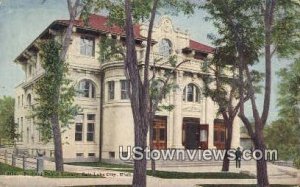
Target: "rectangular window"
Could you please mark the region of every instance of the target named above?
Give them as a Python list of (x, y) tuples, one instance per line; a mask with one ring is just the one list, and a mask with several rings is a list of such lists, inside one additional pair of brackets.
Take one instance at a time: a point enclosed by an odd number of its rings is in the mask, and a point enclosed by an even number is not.
[(83, 128), (83, 124), (81, 123), (76, 123), (75, 128), (75, 141), (82, 141), (82, 136)]
[(113, 100), (114, 98), (114, 88), (115, 86), (114, 81), (108, 81), (108, 98), (109, 100)]
[(88, 153), (88, 157), (95, 157), (95, 153)]
[(20, 105), (20, 96), (18, 96), (18, 108)]
[(114, 159), (115, 157), (115, 152), (109, 152), (109, 157), (110, 159)]
[(91, 120), (94, 121), (95, 119), (95, 114), (88, 114), (87, 116), (87, 120)]
[(87, 128), (88, 126), (87, 131), (87, 141), (94, 141), (94, 123), (88, 123), (88, 124)]
[(91, 142), (94, 141), (95, 127), (95, 114), (88, 114), (87, 117), (87, 141)]
[(23, 107), (24, 105), (24, 98), (22, 93), (21, 103)]
[(95, 50), (95, 39), (91, 37), (81, 37), (80, 42), (80, 53), (81, 55), (90, 56), (94, 56)]
[(129, 84), (130, 85), (128, 80), (122, 80), (120, 81), (121, 83), (121, 99), (129, 99), (129, 86), (130, 88)]
[(76, 157), (83, 157), (85, 155), (82, 153), (76, 153)]

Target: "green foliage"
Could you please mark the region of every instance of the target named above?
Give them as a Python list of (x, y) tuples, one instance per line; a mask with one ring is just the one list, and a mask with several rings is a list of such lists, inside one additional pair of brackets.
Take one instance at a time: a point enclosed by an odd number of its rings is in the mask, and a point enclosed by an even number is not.
[[(82, 3), (84, 8), (81, 15), (82, 18), (87, 21), (89, 14), (93, 12), (98, 12), (101, 10), (108, 10), (108, 16), (110, 25), (125, 26), (125, 18), (124, 1), (118, 0), (117, 1), (113, 0), (83, 0)], [(177, 14), (182, 11), (185, 15), (193, 14), (197, 4), (196, 2), (192, 2), (188, 0), (159, 0), (157, 10), (166, 11), (170, 14)], [(136, 23), (145, 22), (150, 18), (150, 14), (153, 4), (154, 0), (133, 0), (132, 3), (132, 9), (133, 21)]]
[(0, 98), (0, 136), (2, 139), (6, 139), (10, 141), (10, 142), (14, 142), (15, 139), (18, 138), (18, 135), (16, 131), (17, 129), (17, 125), (19, 125), (14, 122), (14, 107), (15, 102), (13, 98), (4, 96), (3, 98)]
[(101, 41), (99, 44), (100, 52), (99, 58), (98, 60), (102, 63), (104, 63), (113, 60), (123, 60), (124, 58), (124, 47), (121, 43), (121, 42), (116, 39), (107, 37), (103, 37), (102, 36)]
[(66, 77), (68, 69), (68, 65), (60, 60), (59, 54), (60, 54), (61, 45), (53, 39), (41, 43), (42, 57), (41, 65), (45, 71), (44, 75), (38, 80), (34, 87), (35, 91), (38, 96), (36, 100), (39, 104), (32, 110), (34, 111), (32, 117), (37, 118), (38, 129), (42, 135), (42, 140), (48, 142), (52, 137), (52, 128), (50, 120), (53, 115), (58, 115), (62, 127), (67, 127), (69, 120), (73, 119), (77, 112), (79, 108), (73, 105), (73, 102), (75, 94), (75, 89), (71, 84), (71, 80), (67, 79)]
[(280, 159), (289, 160), (294, 160), (296, 166), (300, 169), (300, 138), (299, 140), (300, 134), (300, 86), (300, 59), (298, 59), (287, 68), (283, 68), (277, 73), (281, 77), (281, 81), (279, 85), (279, 96), (278, 100), (279, 114), (279, 119), (271, 123), (266, 129), (266, 142), (269, 147), (274, 149), (278, 149)]

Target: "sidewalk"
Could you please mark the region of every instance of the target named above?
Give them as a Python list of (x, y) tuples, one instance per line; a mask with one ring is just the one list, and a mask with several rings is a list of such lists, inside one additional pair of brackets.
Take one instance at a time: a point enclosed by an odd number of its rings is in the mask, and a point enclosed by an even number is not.
[[(0, 176), (0, 186), (3, 187), (46, 187), (67, 186), (71, 186), (106, 185), (110, 185), (125, 184), (130, 185), (132, 181), (132, 177), (122, 178), (101, 178), (97, 179), (93, 178), (86, 178), (80, 179), (76, 178), (68, 179), (52, 179), (41, 177), (19, 176)], [(152, 177), (147, 177), (147, 186), (150, 187), (192, 187), (201, 184), (256, 184), (256, 179), (163, 179)], [(300, 184), (300, 180), (294, 179), (270, 179), (270, 184), (288, 184), (293, 185)]]

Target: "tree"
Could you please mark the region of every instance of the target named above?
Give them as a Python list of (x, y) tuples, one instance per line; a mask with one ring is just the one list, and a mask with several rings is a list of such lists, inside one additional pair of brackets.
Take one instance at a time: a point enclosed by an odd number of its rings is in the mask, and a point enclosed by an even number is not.
[[(71, 81), (65, 77), (68, 70), (67, 64), (60, 61), (60, 51), (62, 46), (58, 42), (53, 39), (48, 40), (40, 44), (41, 48), (41, 65), (45, 71), (44, 75), (40, 78), (34, 86), (34, 89), (38, 96), (36, 100), (39, 104), (33, 108), (33, 113), (32, 117), (36, 117), (37, 121), (38, 129), (41, 133), (43, 142), (46, 142), (52, 139), (55, 147), (55, 151), (60, 151), (55, 153), (56, 171), (63, 171), (63, 158), (62, 151), (61, 132), (61, 128), (67, 127), (69, 121), (73, 118), (77, 111), (79, 107), (73, 105), (73, 97), (75, 96), (75, 92), (74, 87), (70, 85)], [(58, 123), (56, 127), (56, 119)]]
[[(165, 7), (186, 13), (192, 13), (194, 8), (193, 4), (188, 1), (170, 0), (153, 0), (149, 1), (137, 0), (133, 1), (129, 0), (121, 1), (113, 1), (95, 0), (94, 4), (96, 8), (93, 9), (102, 9), (104, 8), (109, 11), (109, 17), (112, 22), (124, 28), (126, 39), (124, 46), (126, 47), (126, 51), (124, 54), (124, 60), (125, 74), (131, 85), (131, 90), (129, 94), (134, 122), (134, 145), (140, 148), (144, 155), (139, 159), (134, 159), (133, 187), (141, 187), (146, 186), (146, 154), (145, 150), (147, 145), (147, 135), (151, 122), (151, 117), (153, 114), (151, 110), (150, 85), (150, 80), (149, 76), (150, 68), (150, 55), (152, 43), (152, 33), (155, 19), (158, 8), (162, 8)], [(133, 30), (134, 24), (149, 19), (149, 23), (146, 46), (145, 58), (142, 62), (138, 62), (135, 41), (134, 28)]]
[[(271, 70), (272, 58), (275, 53), (283, 57), (287, 57), (296, 52), (299, 48), (299, 24), (297, 18), (299, 15), (299, 3), (293, 1), (273, 0), (241, 1), (240, 0), (225, 1), (209, 1), (205, 6), (213, 18), (216, 26), (220, 35), (220, 40), (232, 40), (235, 44), (235, 49), (238, 60), (239, 84), (240, 106), (238, 115), (241, 119), (246, 127), (256, 149), (261, 151), (264, 158), (266, 149), (263, 130), (267, 120), (270, 106), (271, 82)], [(264, 100), (262, 113), (260, 114), (257, 107), (256, 94), (253, 78), (253, 71), (249, 68), (257, 61), (260, 55), (263, 55), (265, 67)], [(266, 161), (262, 159), (257, 161), (257, 181), (259, 186), (269, 186)], [(244, 107), (245, 100), (244, 93), (244, 84), (248, 85), (248, 91), (252, 108), (252, 114), (254, 119), (255, 129), (251, 128), (251, 124), (248, 118), (245, 114)]]
[(10, 142), (13, 142), (13, 144), (18, 137), (18, 133), (16, 132), (18, 123), (17, 125), (14, 120), (14, 106), (15, 102), (13, 98), (4, 96), (3, 98), (0, 98), (0, 146), (2, 142), (2, 139), (4, 139)]
[[(71, 102), (72, 104), (72, 93), (71, 89), (64, 88), (60, 87), (69, 82), (65, 79), (64, 80), (66, 66), (64, 64), (66, 56), (71, 40), (73, 30), (74, 22), (76, 18), (85, 7), (81, 4), (80, 0), (75, 0), (74, 4), (71, 0), (67, 0), (69, 15), (70, 19), (69, 24), (62, 38), (61, 47), (54, 41), (49, 41), (51, 42), (42, 45), (44, 56), (44, 62), (41, 63), (43, 67), (46, 71), (45, 76), (39, 82), (37, 86), (37, 90), (42, 91), (37, 93), (40, 97), (38, 100), (40, 101), (39, 106), (36, 111), (36, 115), (43, 125), (41, 125), (47, 133), (43, 133), (47, 139), (53, 136), (54, 146), (55, 150), (54, 150), (56, 170), (59, 171), (64, 171), (63, 162), (63, 155), (61, 135), (60, 119), (63, 124), (68, 120), (69, 116), (68, 112), (72, 111)], [(60, 107), (65, 107), (71, 107), (71, 108), (67, 108), (64, 110)], [(52, 131), (50, 131), (48, 127), (51, 124)], [(49, 62), (53, 62), (52, 66)], [(57, 77), (53, 76), (57, 73)], [(52, 50), (51, 47), (55, 47)], [(67, 92), (62, 94), (61, 92)], [(56, 81), (58, 82), (51, 82)]]
[(269, 147), (273, 149), (277, 149), (279, 154), (279, 159), (290, 160), (294, 160), (294, 163), (299, 169), (300, 165), (300, 142), (299, 138), (300, 134), (300, 108), (299, 104), (300, 100), (300, 73), (300, 59), (296, 59), (288, 68), (284, 68), (279, 71), (278, 74), (281, 78), (279, 86), (279, 97), (277, 103), (279, 110), (279, 119), (271, 123), (265, 130), (266, 138), (266, 142)]
[[(203, 77), (204, 85), (204, 95), (207, 97), (211, 97), (213, 101), (218, 104), (218, 115), (222, 115), (226, 129), (227, 135), (225, 141), (225, 147), (226, 153), (223, 162), (222, 171), (229, 171), (229, 164), (230, 162), (228, 158), (227, 152), (231, 147), (232, 137), (233, 123), (238, 113), (240, 105), (239, 98), (240, 98), (238, 90), (237, 67), (237, 59), (235, 54), (234, 45), (231, 41), (227, 41), (226, 46), (222, 46), (217, 48), (214, 55), (212, 59), (207, 59), (203, 67), (202, 66), (203, 71), (208, 74)], [(217, 43), (221, 40), (215, 40), (215, 45), (218, 46), (222, 45), (222, 43)], [(245, 84), (245, 96), (248, 100), (249, 96), (246, 92), (247, 88)], [(257, 83), (260, 79), (259, 73), (257, 73), (256, 79)]]

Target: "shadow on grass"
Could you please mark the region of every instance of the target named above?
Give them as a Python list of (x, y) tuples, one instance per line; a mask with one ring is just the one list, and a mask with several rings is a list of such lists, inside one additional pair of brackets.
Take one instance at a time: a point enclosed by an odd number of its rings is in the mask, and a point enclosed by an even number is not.
[[(207, 179), (254, 179), (256, 178), (247, 174), (242, 173), (222, 172), (197, 172), (193, 173), (189, 172), (183, 172), (163, 171), (158, 171), (158, 170), (154, 173), (153, 174), (151, 170), (147, 170), (147, 175), (156, 177), (160, 178), (169, 179), (194, 179), (198, 178)], [(132, 173), (133, 171), (134, 170), (124, 169), (114, 169), (114, 171), (119, 171)]]
[(133, 168), (133, 166), (132, 165), (120, 164), (113, 163), (101, 162), (74, 162), (70, 163), (65, 163), (69, 165), (82, 166), (97, 167), (112, 168)]
[(60, 172), (45, 170), (43, 174), (44, 175), (38, 175), (38, 173), (34, 170), (24, 170), (20, 168), (14, 167), (7, 164), (1, 163), (0, 164), (0, 175), (14, 175), (33, 176), (42, 176), (50, 178), (104, 178), (98, 175), (94, 175), (83, 173), (64, 172)]

